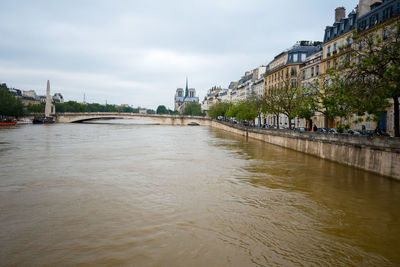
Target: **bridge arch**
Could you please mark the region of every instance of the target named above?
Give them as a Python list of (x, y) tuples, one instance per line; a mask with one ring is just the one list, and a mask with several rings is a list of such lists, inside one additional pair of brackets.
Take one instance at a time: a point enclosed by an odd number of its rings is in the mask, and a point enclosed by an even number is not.
[(90, 112), (86, 113), (56, 113), (56, 121), (60, 123), (74, 123), (81, 122), (98, 119), (130, 119), (135, 118), (140, 119), (162, 125), (166, 125), (193, 126), (197, 125), (202, 126), (207, 126), (211, 124), (211, 119), (204, 117), (189, 116), (173, 115), (143, 114), (133, 113), (99, 112)]

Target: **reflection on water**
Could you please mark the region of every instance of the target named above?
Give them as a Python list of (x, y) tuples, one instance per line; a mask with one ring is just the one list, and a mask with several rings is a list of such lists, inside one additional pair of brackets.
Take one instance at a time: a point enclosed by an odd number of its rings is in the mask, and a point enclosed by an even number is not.
[(129, 119), (115, 119), (112, 118), (108, 119), (97, 119), (89, 120), (82, 123), (97, 124), (105, 124), (109, 125), (113, 124), (120, 125), (159, 125), (159, 123), (150, 122), (145, 120), (137, 119), (139, 118)]
[(253, 140), (246, 141), (241, 137), (206, 127), (178, 127), (143, 125), (121, 125), (113, 124), (91, 124), (24, 126), (0, 130), (0, 263), (6, 265), (47, 265), (70, 264), (95, 265), (104, 264), (148, 266), (165, 266), (332, 265), (368, 265), (380, 266), (400, 264), (400, 183), (369, 173)]

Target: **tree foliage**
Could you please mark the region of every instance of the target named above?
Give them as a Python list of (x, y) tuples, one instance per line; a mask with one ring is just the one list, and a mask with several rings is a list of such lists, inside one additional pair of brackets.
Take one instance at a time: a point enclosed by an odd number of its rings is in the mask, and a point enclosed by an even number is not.
[(113, 105), (106, 104), (108, 105), (103, 105), (96, 103), (79, 103), (75, 101), (67, 101), (69, 102), (59, 103), (55, 103), (56, 111), (61, 113), (66, 112), (115, 112), (134, 113), (138, 113), (138, 109), (136, 108)]
[(18, 99), (12, 95), (6, 87), (1, 87), (0, 90), (0, 116), (11, 117), (17, 117), (15, 118), (22, 117), (24, 114), (24, 106), (20, 99)]
[(384, 25), (376, 28), (374, 32), (366, 34), (360, 34), (354, 37), (354, 43), (352, 49), (346, 57), (336, 57), (338, 63), (336, 67), (329, 72), (331, 80), (329, 85), (325, 87), (324, 105), (331, 114), (327, 113), (327, 116), (333, 117), (335, 115), (340, 117), (344, 117), (354, 114), (361, 115), (368, 114), (367, 118), (377, 120), (386, 110), (390, 104), (388, 100), (391, 99), (394, 105), (395, 136), (400, 138), (399, 121), (400, 73), (400, 24), (398, 21), (390, 26)]
[(256, 108), (256, 104), (254, 100), (244, 100), (246, 101), (241, 101), (230, 106), (226, 113), (226, 117), (230, 117), (234, 118), (239, 121), (243, 121), (245, 120), (250, 121), (254, 121), (254, 120), (258, 115), (258, 111)]
[(227, 117), (226, 114), (229, 109), (231, 105), (230, 103), (224, 102), (220, 102), (222, 103), (217, 103), (211, 107), (209, 111), (208, 112), (209, 117), (213, 118), (214, 119), (218, 118), (219, 116), (226, 117)]
[(45, 103), (42, 103), (38, 104), (28, 104), (26, 108), (29, 114), (30, 113), (44, 113), (45, 111)]
[(186, 105), (183, 111), (183, 115), (198, 116), (204, 116), (204, 115), (201, 110), (201, 105), (197, 103), (190, 103)]
[(163, 105), (159, 105), (157, 108), (156, 113), (161, 115), (166, 114), (170, 114), (170, 111)]

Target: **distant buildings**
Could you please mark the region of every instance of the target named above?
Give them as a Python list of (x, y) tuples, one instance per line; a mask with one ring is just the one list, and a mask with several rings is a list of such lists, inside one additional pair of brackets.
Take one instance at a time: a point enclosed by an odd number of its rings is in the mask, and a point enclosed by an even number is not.
[(180, 113), (181, 114), (182, 114), (184, 109), (187, 104), (192, 103), (199, 103), (199, 99), (196, 95), (196, 90), (193, 88), (188, 89), (188, 81), (186, 78), (186, 87), (184, 92), (183, 88), (178, 88), (176, 91), (175, 98), (175, 102), (174, 109)]
[[(20, 98), (24, 105), (33, 104), (38, 104), (46, 102), (46, 95), (39, 95), (34, 91), (36, 90), (22, 90), (14, 88), (8, 88), (6, 83), (2, 83), (1, 82), (0, 87), (7, 88), (11, 94), (18, 98)], [(64, 103), (64, 101), (63, 97), (61, 93), (56, 93), (52, 96), (51, 96), (53, 103)]]
[(208, 90), (208, 91), (201, 105), (202, 105), (202, 110), (208, 112), (209, 108), (218, 103), (223, 102), (231, 102), (231, 95), (230, 93), (232, 89), (223, 89), (220, 87), (215, 86)]

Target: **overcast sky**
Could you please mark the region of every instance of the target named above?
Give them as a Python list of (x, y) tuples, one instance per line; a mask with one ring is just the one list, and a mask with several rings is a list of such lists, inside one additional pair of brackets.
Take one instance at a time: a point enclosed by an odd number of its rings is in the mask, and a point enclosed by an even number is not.
[(82, 101), (85, 92), (87, 102), (122, 104), (152, 108), (163, 105), (173, 109), (173, 98), (177, 87), (185, 87), (185, 76), (189, 77), (189, 87), (195, 87), (202, 101), (207, 90), (215, 85), (227, 87), (230, 81), (238, 81), (245, 71), (267, 64), (277, 54), (293, 45), (297, 40), (322, 40), (325, 26), (334, 24), (334, 8), (344, 6), (348, 13), (358, 4), (358, 0), (248, 0), (244, 1), (234, 0), (167, 0), (139, 1), (134, 0), (92, 1), (45, 1), (1, 0), (0, 47), (0, 82), (5, 82), (9, 85), (24, 90), (34, 89), (38, 94), (45, 94), (46, 80), (50, 80), (52, 93), (61, 92), (66, 100)]

